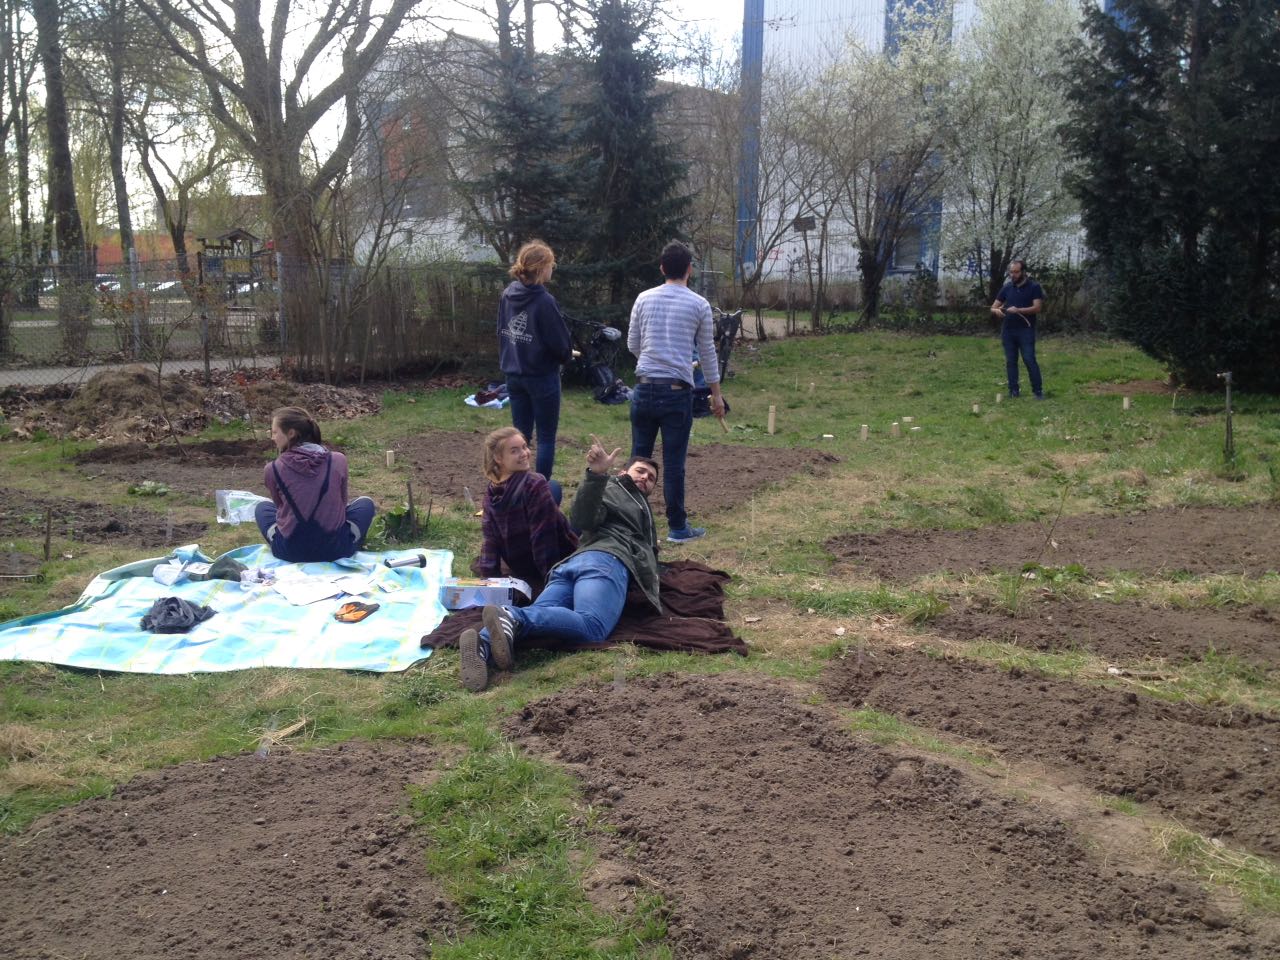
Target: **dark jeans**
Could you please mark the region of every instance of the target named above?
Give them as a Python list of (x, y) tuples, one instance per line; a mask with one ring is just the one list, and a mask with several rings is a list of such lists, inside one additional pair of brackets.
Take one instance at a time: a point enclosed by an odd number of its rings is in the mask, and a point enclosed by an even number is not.
[(331, 533), (319, 534), (315, 531), (304, 532), (301, 525), (295, 529), (293, 538), (287, 540), (276, 527), (277, 509), (273, 501), (261, 501), (255, 507), (255, 519), (274, 556), (287, 562), (312, 562), (332, 560), (350, 556), (362, 547), (376, 511), (376, 506), (373, 500), (365, 495), (350, 501), (346, 507), (346, 525)]
[(1019, 317), (1005, 323), (1002, 330), (1002, 342), (1005, 354), (1008, 388), (1011, 396), (1019, 396), (1019, 353), (1026, 365), (1033, 393), (1037, 396), (1042, 395), (1042, 382), (1040, 369), (1035, 354), (1036, 331), (1034, 327), (1029, 326)]
[(687, 387), (676, 389), (669, 384), (652, 384), (640, 383), (633, 390), (631, 401), (632, 456), (652, 457), (657, 436), (662, 433), (662, 478), (667, 520), (670, 530), (683, 530), (688, 526), (685, 504), (685, 467), (692, 422), (692, 390)]
[(536, 471), (550, 481), (554, 464), (556, 440), (561, 401), (561, 380), (559, 370), (544, 375), (534, 376), (506, 374), (513, 426), (520, 430), (530, 444), (534, 444), (536, 430)]

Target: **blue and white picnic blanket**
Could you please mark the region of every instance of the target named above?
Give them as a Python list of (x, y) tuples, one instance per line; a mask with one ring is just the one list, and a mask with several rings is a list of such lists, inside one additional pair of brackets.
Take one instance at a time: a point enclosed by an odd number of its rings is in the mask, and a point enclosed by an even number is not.
[[(136, 562), (102, 573), (93, 579), (76, 602), (60, 610), (28, 616), (0, 624), (0, 659), (49, 662), (82, 668), (141, 673), (170, 674), (225, 671), (259, 667), (326, 668), (386, 672), (401, 671), (430, 654), (418, 644), (447, 614), (440, 601), (440, 587), (451, 574), (452, 552), (445, 550), (361, 552), (349, 559), (330, 563), (287, 564), (274, 558), (266, 545), (244, 546), (225, 553), (251, 569), (260, 568), (302, 588), (348, 576), (344, 585), (354, 590), (367, 587), (360, 595), (339, 595), (303, 605), (293, 604), (273, 587), (218, 580), (164, 584), (152, 577), (157, 566), (187, 561), (212, 562), (193, 544), (164, 557)], [(215, 615), (182, 634), (154, 634), (141, 629), (140, 622), (156, 599), (173, 595), (217, 611)], [(353, 599), (379, 604), (379, 609), (359, 623), (337, 622), (332, 616), (340, 605)], [(382, 560), (422, 553), (427, 566), (387, 568)]]

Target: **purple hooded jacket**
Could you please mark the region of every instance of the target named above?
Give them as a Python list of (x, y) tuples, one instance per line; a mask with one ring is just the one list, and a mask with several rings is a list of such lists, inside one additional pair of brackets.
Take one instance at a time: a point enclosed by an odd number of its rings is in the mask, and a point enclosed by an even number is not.
[[(276, 523), (280, 534), (287, 538), (293, 534), (300, 522), (310, 516), (314, 508), (316, 525), (327, 532), (334, 532), (347, 523), (346, 508), (348, 496), (348, 465), (345, 455), (313, 443), (305, 443), (286, 450), (264, 468), (264, 483), (278, 511)], [(274, 467), (303, 515), (296, 516), (276, 482)], [(316, 510), (324, 480), (326, 466), (331, 461), (328, 489)]]

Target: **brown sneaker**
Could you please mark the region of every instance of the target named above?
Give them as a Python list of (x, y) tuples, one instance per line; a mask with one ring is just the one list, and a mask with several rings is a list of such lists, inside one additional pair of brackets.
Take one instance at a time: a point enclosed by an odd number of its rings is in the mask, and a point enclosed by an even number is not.
[(508, 671), (514, 668), (514, 640), (516, 632), (516, 623), (509, 613), (502, 607), (497, 605), (486, 605), (483, 611), (483, 623), (489, 634), (490, 655), (495, 666), (501, 670)]
[(481, 649), (478, 633), (473, 628), (462, 631), (459, 641), (460, 661), (460, 680), (465, 689), (472, 692), (480, 692), (486, 689), (489, 680), (488, 665)]

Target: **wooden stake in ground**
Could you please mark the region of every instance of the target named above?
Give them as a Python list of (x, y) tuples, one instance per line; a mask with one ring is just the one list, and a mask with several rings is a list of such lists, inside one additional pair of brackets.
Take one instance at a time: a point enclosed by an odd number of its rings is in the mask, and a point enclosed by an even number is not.
[(776, 426), (776, 405), (769, 405), (768, 412), (767, 433), (770, 435), (774, 435)]
[(395, 457), (395, 450), (387, 450), (385, 453), (385, 457), (386, 467), (390, 469), (394, 467)]
[(900, 423), (895, 421), (891, 425), (891, 437), (898, 438), (901, 436), (901, 432)]
[(999, 404), (1003, 401), (1003, 396), (1000, 392), (995, 395), (995, 403)]
[(43, 546), (44, 562), (49, 562), (51, 558), (51, 536), (52, 514), (51, 508), (46, 508), (44, 544)]
[(869, 434), (869, 425), (862, 423), (860, 433), (860, 439), (864, 441), (868, 440)]
[[(414, 505), (412, 485), (412, 480), (411, 478), (406, 481), (407, 485), (407, 508), (410, 524), (410, 539), (416, 541), (418, 533), (417, 526), (417, 520)], [(392, 452), (388, 450), (389, 457)]]
[(1131, 398), (1128, 396), (1124, 396), (1122, 399), (1122, 409), (1128, 411), (1131, 407)]
[(977, 402), (972, 405), (972, 414), (980, 414), (980, 406)]

